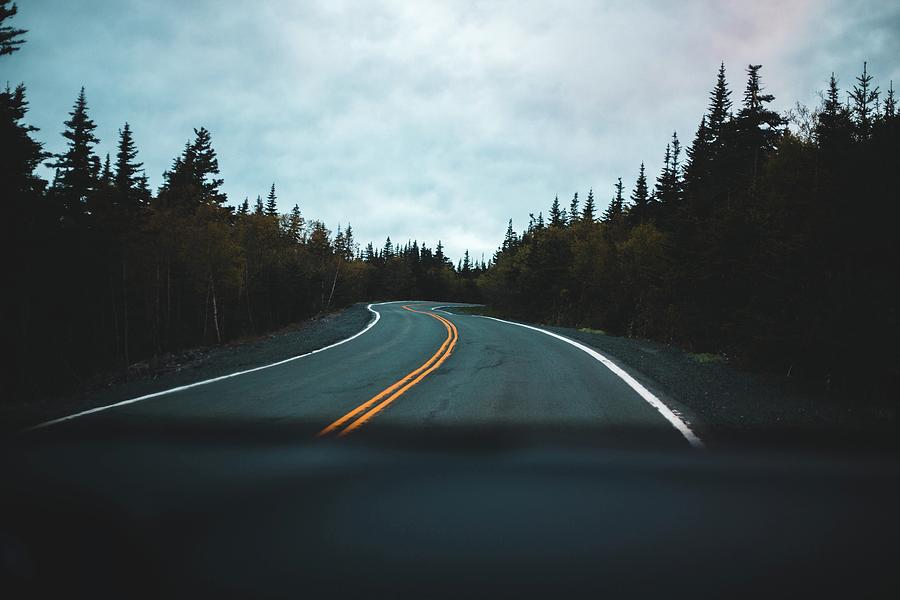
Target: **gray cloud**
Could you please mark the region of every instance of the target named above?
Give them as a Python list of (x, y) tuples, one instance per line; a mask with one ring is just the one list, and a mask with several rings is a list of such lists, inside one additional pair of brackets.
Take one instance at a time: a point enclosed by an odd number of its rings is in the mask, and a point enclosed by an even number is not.
[(719, 61), (725, 60), (737, 99), (747, 62), (764, 63), (764, 82), (783, 109), (799, 100), (811, 105), (832, 69), (849, 85), (866, 59), (884, 89), (890, 77), (900, 81), (898, 36), (900, 11), (893, 2), (784, 1), (730, 2), (560, 2), (297, 2), (282, 0), (261, 3), (37, 0), (21, 3), (19, 25), (31, 29), (25, 49), (4, 62), (8, 79), (27, 83), (32, 104), (31, 119), (52, 151), (63, 145), (58, 133), (79, 87), (85, 85), (105, 152), (113, 152), (116, 131), (126, 119), (131, 123), (154, 185), (196, 125), (211, 128), (231, 201), (264, 194), (272, 179), (278, 186), (282, 210), (298, 201), (306, 215), (325, 219), (332, 227), (350, 220), (361, 240), (443, 240), (452, 256), (466, 249), (490, 256), (510, 216), (522, 228), (529, 212), (545, 210), (556, 193), (565, 199), (592, 186), (604, 206), (619, 175), (630, 186), (642, 159), (654, 174), (673, 129), (688, 143), (702, 114)]

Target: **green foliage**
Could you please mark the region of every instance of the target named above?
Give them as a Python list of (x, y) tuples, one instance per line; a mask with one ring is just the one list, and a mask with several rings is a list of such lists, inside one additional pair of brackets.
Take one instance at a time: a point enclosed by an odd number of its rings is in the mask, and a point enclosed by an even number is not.
[(7, 55), (19, 50), (24, 40), (18, 39), (28, 31), (19, 29), (6, 24), (6, 21), (17, 14), (17, 5), (9, 0), (0, 0), (0, 56)]
[[(899, 210), (895, 167), (900, 163), (900, 121), (892, 100), (877, 112), (877, 91), (865, 66), (851, 95), (850, 109), (842, 101), (833, 75), (821, 107), (810, 113), (810, 127), (799, 135), (785, 129), (785, 118), (768, 108), (774, 98), (762, 89), (759, 65), (750, 65), (740, 111), (732, 115), (724, 68), (720, 67), (710, 102), (682, 166), (677, 134), (669, 142), (651, 199), (642, 164), (629, 206), (623, 209), (621, 182), (601, 224), (574, 218), (569, 227), (540, 229), (533, 223), (518, 237), (510, 226), (493, 264), (479, 279), (480, 292), (493, 309), (516, 318), (562, 324), (678, 343), (693, 351), (698, 362), (712, 363), (727, 355), (741, 363), (818, 378), (831, 385), (850, 384), (865, 394), (896, 387), (900, 374), (891, 345), (900, 332), (897, 308), (900, 304), (900, 240), (895, 231)], [(856, 370), (866, 371), (868, 390), (848, 374)], [(576, 194), (572, 214), (578, 215)]]

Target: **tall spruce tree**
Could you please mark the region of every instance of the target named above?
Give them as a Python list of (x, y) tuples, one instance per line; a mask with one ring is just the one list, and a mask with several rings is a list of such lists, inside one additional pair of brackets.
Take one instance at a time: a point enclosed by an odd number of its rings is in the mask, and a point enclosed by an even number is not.
[(892, 82), (891, 79), (889, 86), (888, 92), (885, 100), (884, 111), (884, 115), (886, 119), (891, 119), (895, 117), (897, 113), (896, 104)]
[(717, 81), (710, 95), (710, 102), (706, 119), (709, 132), (709, 139), (711, 144), (717, 144), (720, 140), (725, 126), (731, 114), (732, 102), (730, 98), (731, 93), (727, 84), (725, 67), (724, 62), (720, 64), (717, 76)]
[(596, 219), (596, 212), (594, 199), (592, 189), (590, 189), (581, 216), (581, 220), (586, 223), (593, 223)]
[(200, 129), (194, 129), (195, 139), (187, 142), (181, 155), (175, 159), (171, 168), (163, 174), (163, 184), (160, 189), (159, 197), (163, 205), (177, 208), (191, 212), (201, 205), (222, 206), (228, 198), (221, 191), (222, 179), (218, 177), (219, 169), (216, 153), (211, 144), (211, 134), (202, 126)]
[(129, 206), (144, 203), (143, 195), (139, 188), (142, 175), (141, 171), (142, 163), (136, 161), (138, 152), (130, 126), (127, 121), (119, 132), (119, 137), (115, 169), (114, 186), (118, 196), (119, 203)]
[(578, 194), (576, 191), (570, 203), (569, 212), (569, 225), (575, 224), (578, 220), (580, 215)]
[(819, 147), (830, 153), (835, 149), (845, 146), (851, 134), (851, 124), (848, 110), (840, 99), (840, 92), (835, 74), (833, 72), (829, 80), (828, 89), (823, 99), (822, 107), (817, 116), (817, 122), (814, 131)]
[[(28, 110), (24, 85), (20, 84), (12, 91), (8, 86), (0, 95), (0, 145), (3, 149), (4, 159), (0, 161), (0, 190), (3, 198), (12, 203), (15, 208), (26, 209), (43, 190), (47, 183), (34, 173), (41, 161), (48, 157), (41, 144), (32, 138), (31, 134), (39, 129), (23, 122)], [(15, 218), (8, 221), (13, 224)]]
[(850, 94), (853, 104), (852, 110), (856, 129), (856, 136), (858, 140), (863, 141), (868, 140), (871, 135), (873, 123), (876, 117), (876, 108), (879, 96), (879, 88), (871, 86), (873, 78), (867, 71), (867, 62), (864, 62), (862, 74), (856, 78), (857, 82)]
[(277, 198), (275, 190), (275, 185), (273, 181), (270, 190), (267, 196), (265, 208), (265, 214), (271, 217), (278, 217), (277, 203), (276, 202)]
[(549, 210), (550, 226), (555, 227), (561, 227), (565, 224), (563, 220), (562, 211), (561, 212), (558, 196), (556, 196)]
[(621, 177), (617, 181), (615, 185), (615, 194), (603, 215), (603, 220), (608, 223), (616, 222), (623, 214), (624, 208), (623, 186)]
[(69, 119), (64, 124), (66, 129), (61, 133), (68, 141), (66, 151), (56, 156), (56, 162), (51, 165), (57, 169), (58, 175), (54, 182), (54, 192), (61, 203), (66, 218), (76, 218), (83, 213), (89, 197), (96, 189), (98, 185), (100, 162), (93, 149), (99, 140), (94, 134), (97, 125), (89, 118), (85, 91), (82, 86)]
[(632, 224), (638, 224), (643, 223), (647, 216), (649, 202), (650, 200), (647, 180), (645, 172), (645, 164), (641, 162), (637, 179), (633, 190), (630, 197), (631, 205), (628, 210), (629, 220)]

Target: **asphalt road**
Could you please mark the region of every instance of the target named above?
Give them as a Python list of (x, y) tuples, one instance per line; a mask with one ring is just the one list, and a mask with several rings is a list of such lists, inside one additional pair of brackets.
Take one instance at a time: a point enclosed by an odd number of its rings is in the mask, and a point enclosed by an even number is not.
[[(896, 456), (702, 452), (687, 423), (658, 398), (601, 357), (539, 331), (486, 318), (433, 311), (434, 304), (417, 302), (375, 305), (379, 320), (361, 334), (336, 346), (279, 365), (90, 413), (28, 432), (0, 448), (0, 586), (11, 597), (161, 598), (430, 597), (599, 597), (895, 597), (899, 585), (895, 567), (900, 473)], [(513, 431), (519, 438), (492, 435)]]
[(275, 425), (292, 428), (297, 435), (361, 436), (370, 431), (401, 430), (419, 432), (430, 428), (507, 428), (511, 430), (536, 427), (546, 431), (589, 428), (615, 434), (637, 431), (654, 436), (653, 443), (680, 445), (698, 441), (681, 418), (670, 414), (669, 419), (604, 364), (581, 349), (544, 333), (493, 319), (446, 313), (437, 303), (397, 302), (370, 306), (377, 321), (363, 333), (346, 342), (290, 362), (52, 423), (51, 428), (131, 429), (153, 427), (165, 430), (213, 425), (237, 429)]

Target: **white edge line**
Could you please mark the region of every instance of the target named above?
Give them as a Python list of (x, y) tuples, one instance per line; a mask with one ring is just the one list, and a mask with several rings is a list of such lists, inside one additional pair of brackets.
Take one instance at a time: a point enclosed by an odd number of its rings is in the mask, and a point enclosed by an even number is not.
[(441, 306), (433, 307), (429, 310), (439, 312), (449, 315), (447, 316), (455, 316), (455, 314), (441, 309), (449, 307), (447, 305), (443, 305)]
[(371, 307), (390, 303), (388, 302), (367, 305), (367, 309), (375, 315), (373, 319), (362, 330), (351, 336), (332, 344), (307, 353), (295, 356), (273, 363), (181, 386), (176, 387), (107, 405), (97, 407), (66, 416), (44, 422), (23, 429), (22, 433), (33, 431), (91, 414), (165, 395), (216, 382), (288, 363), (304, 357), (325, 351), (348, 342), (362, 335), (372, 328), (380, 319), (380, 313)]
[(633, 377), (611, 360), (590, 347), (555, 333), (536, 327), (488, 316), (478, 315), (485, 318), (537, 331), (558, 339), (571, 345), (585, 352), (600, 362), (627, 384), (674, 426), (694, 448), (705, 448), (704, 444), (685, 422), (671, 409)]

